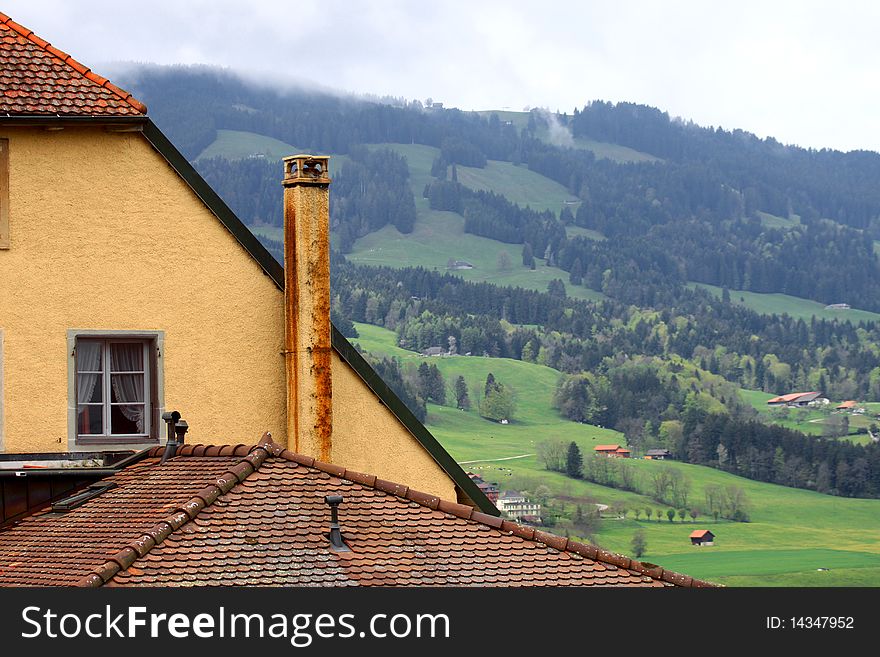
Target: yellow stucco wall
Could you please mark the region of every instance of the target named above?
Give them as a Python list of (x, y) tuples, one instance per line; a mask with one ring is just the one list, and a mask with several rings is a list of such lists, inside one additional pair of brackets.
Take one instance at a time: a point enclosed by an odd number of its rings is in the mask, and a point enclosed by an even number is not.
[(56, 132), (34, 129), (2, 130), (0, 136), (9, 137), (11, 249), (0, 252), (0, 326), (4, 331), (5, 451), (13, 452), (68, 450), (67, 406), (68, 388), (67, 330), (72, 329), (129, 330), (164, 330), (165, 408), (180, 410), (191, 426), (191, 440), (201, 442), (255, 442), (266, 428), (284, 439), (283, 320), (277, 287), (144, 138), (138, 133), (111, 133), (98, 128), (69, 128)]
[[(0, 251), (0, 329), (3, 333), (2, 405), (5, 452), (44, 452), (68, 450), (68, 367), (67, 334), (70, 329), (164, 331), (164, 408), (180, 410), (191, 427), (187, 441), (218, 444), (255, 442), (266, 429), (280, 442), (286, 442), (285, 381), (283, 356), (283, 293), (140, 133), (113, 133), (94, 126), (51, 131), (34, 128), (0, 128), (0, 137), (9, 138), (11, 249)], [(334, 353), (333, 370), (334, 462), (455, 500), (452, 481), (351, 369)]]
[(332, 460), (351, 469), (377, 475), (387, 480), (406, 484), (417, 490), (437, 495), (444, 499), (455, 501), (456, 495), (453, 483), (447, 475), (351, 368), (334, 351), (332, 365), (333, 407), (333, 437)]

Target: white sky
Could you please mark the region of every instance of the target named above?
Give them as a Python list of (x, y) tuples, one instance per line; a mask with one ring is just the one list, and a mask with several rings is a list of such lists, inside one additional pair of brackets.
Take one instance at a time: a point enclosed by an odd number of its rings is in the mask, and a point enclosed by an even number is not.
[(568, 112), (592, 99), (645, 103), (701, 124), (743, 129), (801, 146), (880, 150), (880, 2), (791, 0), (716, 2), (708, 0), (542, 2), (514, 0), (407, 0), (262, 0), (155, 0), (133, 3), (116, 0), (4, 0), (0, 10), (100, 73), (102, 64), (121, 61), (220, 65), (260, 77), (303, 80), (342, 90), (439, 101), (463, 109), (515, 109), (537, 105)]

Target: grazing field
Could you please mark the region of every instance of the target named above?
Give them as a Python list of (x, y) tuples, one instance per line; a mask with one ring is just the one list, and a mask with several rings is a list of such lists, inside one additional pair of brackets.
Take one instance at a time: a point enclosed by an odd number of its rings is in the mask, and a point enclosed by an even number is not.
[[(361, 337), (352, 341), (373, 353), (398, 356), (404, 364), (436, 363), (450, 386), (456, 376), (463, 375), (472, 390), (481, 386), (488, 372), (517, 390), (520, 403), (512, 424), (504, 425), (483, 419), (474, 411), (465, 412), (446, 406), (429, 405), (428, 428), (463, 466), (506, 488), (533, 491), (539, 484), (549, 487), (553, 499), (566, 505), (569, 512), (578, 505), (623, 503), (629, 510), (624, 519), (607, 517), (591, 540), (616, 552), (631, 553), (630, 540), (637, 529), (645, 530), (648, 548), (642, 558), (680, 572), (730, 586), (880, 586), (880, 524), (876, 523), (880, 501), (841, 498), (744, 479), (711, 468), (668, 461), (663, 462), (634, 459), (629, 462), (640, 477), (647, 479), (657, 469), (667, 467), (679, 470), (691, 480), (690, 505), (702, 505), (706, 486), (739, 486), (748, 495), (750, 523), (737, 523), (698, 516), (697, 520), (667, 522), (664, 506), (643, 495), (612, 489), (544, 470), (535, 455), (537, 443), (550, 438), (576, 442), (586, 454), (598, 443), (625, 443), (618, 432), (562, 420), (551, 406), (552, 392), (559, 374), (553, 369), (513, 360), (466, 357), (424, 358), (395, 346), (395, 333), (379, 327), (357, 324)], [(717, 535), (714, 547), (692, 548), (687, 535), (696, 528), (709, 528)], [(633, 517), (634, 508), (661, 510), (663, 521)], [(757, 401), (766, 393), (747, 391)], [(502, 461), (493, 459), (523, 457)]]
[[(576, 211), (579, 200), (562, 185), (542, 175), (529, 170), (526, 166), (516, 166), (509, 162), (489, 160), (485, 168), (456, 166), (458, 182), (471, 189), (489, 191), (503, 195), (508, 200), (521, 206), (540, 211), (550, 210), (557, 216), (567, 201), (572, 211)], [(413, 192), (417, 199), (421, 198), (425, 185), (433, 180), (430, 174), (431, 167), (434, 160), (440, 153), (439, 149), (430, 146), (386, 143), (374, 145), (396, 151), (407, 158), (410, 171)]]
[(220, 157), (231, 160), (242, 159), (253, 156), (263, 156), (270, 160), (279, 160), (285, 156), (297, 154), (304, 151), (283, 141), (270, 137), (250, 132), (219, 129), (216, 140), (206, 148), (202, 152), (196, 159), (206, 159), (216, 157)]
[(570, 238), (579, 236), (598, 241), (603, 241), (607, 238), (596, 230), (589, 229), (574, 225), (568, 225), (566, 228), (566, 235)]
[[(254, 156), (263, 156), (269, 161), (280, 160), (284, 157), (304, 153), (311, 153), (310, 149), (295, 146), (274, 138), (252, 132), (217, 129), (217, 139), (197, 156), (196, 160), (217, 157), (221, 157), (230, 160), (243, 159)], [(346, 155), (331, 155), (330, 166), (331, 177), (342, 166), (347, 159)], [(325, 155), (324, 153), (312, 153)]]
[[(621, 164), (648, 162), (663, 162), (662, 158), (621, 145), (597, 141), (584, 137), (577, 137), (572, 140), (573, 147), (593, 152), (596, 157), (602, 159), (607, 159)], [(539, 138), (549, 141), (546, 135), (539, 132)]]
[(769, 228), (779, 228), (788, 229), (800, 225), (800, 219), (798, 215), (793, 215), (789, 218), (774, 215), (764, 212), (758, 211), (757, 213), (763, 225)]
[[(734, 290), (730, 290), (730, 296), (733, 303), (741, 304), (761, 314), (787, 314), (796, 319), (800, 318), (808, 321), (813, 317), (820, 319), (843, 321), (855, 323), (862, 322), (880, 321), (880, 314), (854, 308), (847, 310), (825, 310), (825, 304), (797, 297), (777, 293), (771, 294)], [(722, 288), (701, 283), (689, 283), (690, 287), (706, 289), (720, 298), (722, 294)]]
[[(463, 260), (473, 265), (474, 269), (449, 272), (470, 281), (491, 283), (503, 286), (516, 286), (545, 292), (550, 281), (555, 278), (563, 279), (569, 297), (586, 300), (598, 300), (605, 297), (601, 293), (582, 286), (569, 285), (567, 272), (554, 267), (547, 267), (542, 259), (537, 258), (535, 271), (523, 266), (521, 256), (522, 246), (464, 233), (464, 218), (455, 213), (420, 208), (413, 233), (404, 235), (392, 226), (386, 226), (357, 240), (352, 253), (345, 255), (353, 263), (397, 267), (420, 266), (445, 273), (448, 259)], [(510, 263), (509, 269), (499, 269), (499, 257), (507, 252)]]

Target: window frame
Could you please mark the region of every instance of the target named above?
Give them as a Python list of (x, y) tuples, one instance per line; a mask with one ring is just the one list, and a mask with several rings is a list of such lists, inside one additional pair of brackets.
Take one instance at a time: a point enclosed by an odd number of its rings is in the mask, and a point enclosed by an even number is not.
[[(164, 331), (131, 331), (69, 330), (67, 338), (68, 348), (68, 451), (88, 451), (98, 447), (103, 448), (141, 449), (159, 444), (160, 417), (164, 410), (164, 374), (163, 369)], [(145, 434), (80, 434), (77, 421), (79, 408), (77, 390), (78, 369), (76, 359), (77, 340), (95, 340), (104, 342), (102, 357), (103, 379), (102, 384), (104, 391), (101, 404), (103, 409), (103, 428), (105, 432), (110, 430), (109, 416), (111, 404), (107, 388), (110, 384), (108, 352), (111, 343), (139, 342), (144, 344), (145, 354)]]
[[(120, 338), (94, 338), (80, 337), (77, 342), (78, 346), (83, 341), (99, 343), (101, 347), (101, 372), (83, 372), (77, 366), (77, 386), (80, 373), (97, 373), (101, 375), (102, 401), (79, 404), (77, 391), (77, 411), (83, 405), (101, 407), (103, 434), (84, 434), (78, 431), (77, 440), (82, 443), (96, 441), (123, 441), (131, 439), (148, 440), (152, 434), (152, 387), (151, 383), (152, 357), (151, 340), (119, 337)], [(124, 405), (120, 402), (112, 402), (112, 378), (114, 374), (142, 374), (144, 382), (144, 432), (132, 434), (112, 433), (112, 406)], [(141, 346), (143, 370), (121, 373), (113, 372), (112, 365), (111, 349), (115, 343)]]

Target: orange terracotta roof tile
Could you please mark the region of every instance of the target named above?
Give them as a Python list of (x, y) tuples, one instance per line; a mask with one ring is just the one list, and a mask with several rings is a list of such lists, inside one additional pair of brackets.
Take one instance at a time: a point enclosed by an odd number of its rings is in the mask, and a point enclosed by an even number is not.
[(13, 20), (0, 12), (0, 114), (15, 116), (139, 116), (147, 113), (147, 108), (129, 93), (121, 89)]
[(616, 451), (620, 449), (620, 445), (614, 444), (612, 445), (598, 445), (594, 447), (594, 451)]
[(712, 533), (711, 532), (710, 530), (695, 530), (690, 534), (690, 538), (701, 538), (708, 534)]
[[(709, 586), (704, 582), (561, 537), (522, 526), (410, 488), (295, 454), (264, 437), (258, 445), (216, 449), (210, 446), (186, 446), (161, 466), (162, 447), (150, 449), (143, 459), (109, 478), (118, 485), (68, 513), (39, 512), (0, 534), (0, 585), (161, 586), (225, 585), (312, 586)], [(326, 495), (343, 495), (338, 517), (349, 552), (331, 552), (328, 536), (330, 517)]]

